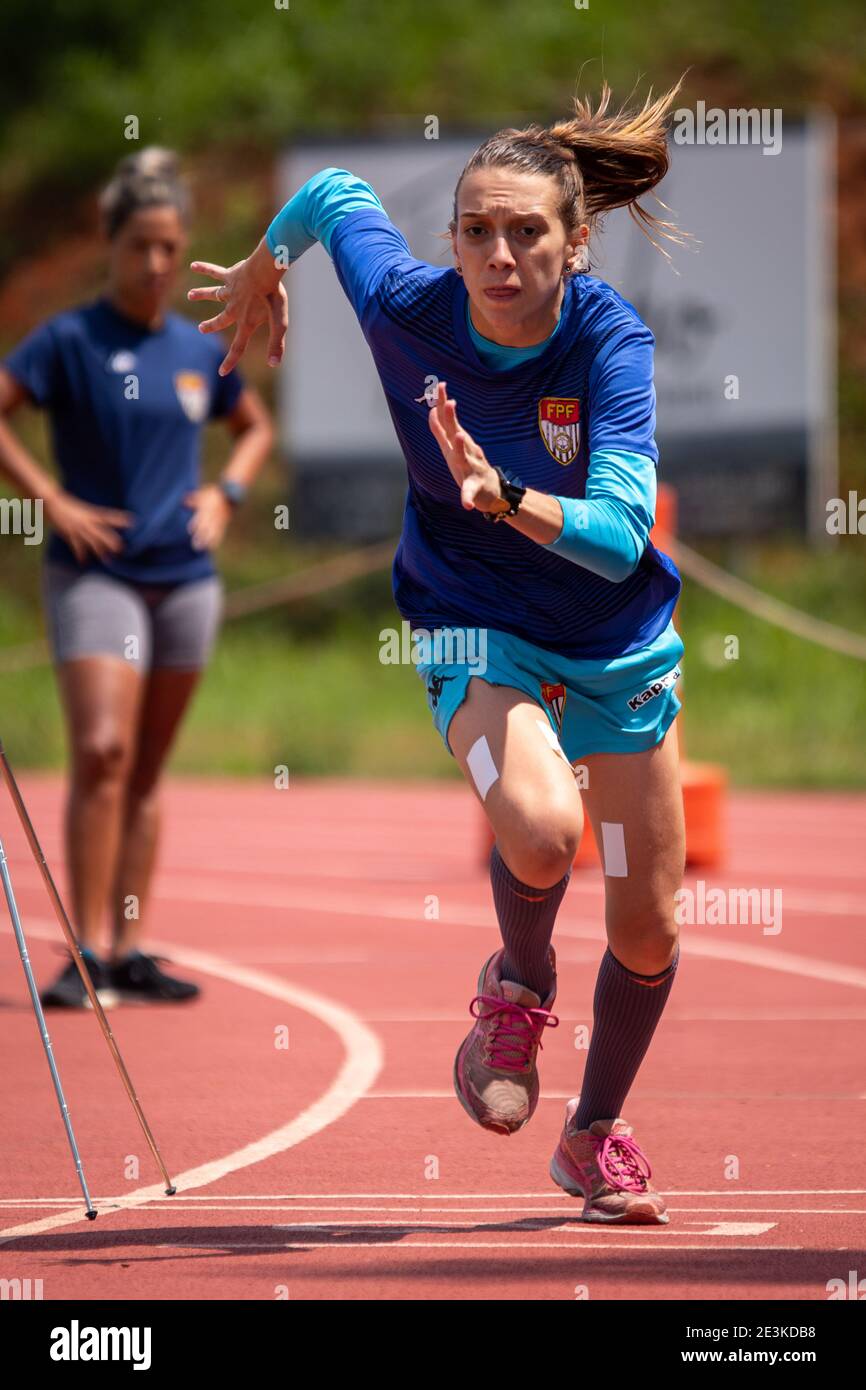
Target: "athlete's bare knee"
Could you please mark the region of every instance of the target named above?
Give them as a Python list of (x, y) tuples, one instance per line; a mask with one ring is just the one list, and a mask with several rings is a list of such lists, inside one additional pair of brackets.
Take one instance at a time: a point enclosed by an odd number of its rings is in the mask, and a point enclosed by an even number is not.
[(672, 962), (676, 953), (679, 937), (678, 928), (670, 915), (660, 909), (657, 913), (648, 912), (640, 913), (627, 920), (608, 921), (608, 938), (613, 955), (627, 968), (641, 974), (656, 974), (666, 969)]
[(74, 781), (81, 790), (92, 791), (117, 790), (122, 784), (128, 772), (130, 760), (130, 748), (128, 742), (112, 729), (105, 727), (90, 732), (78, 740), (73, 752), (73, 765)]
[(566, 804), (545, 806), (541, 812), (515, 817), (507, 828), (498, 833), (497, 838), (502, 856), (513, 874), (525, 883), (540, 887), (548, 887), (560, 881), (571, 867), (579, 845), (582, 826), (579, 813)]

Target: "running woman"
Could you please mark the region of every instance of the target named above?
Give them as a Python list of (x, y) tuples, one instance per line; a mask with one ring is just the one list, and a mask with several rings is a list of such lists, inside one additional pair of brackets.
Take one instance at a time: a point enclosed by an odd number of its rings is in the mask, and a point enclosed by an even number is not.
[[(560, 1187), (583, 1202), (584, 1221), (667, 1223), (665, 1202), (650, 1182), (651, 1168), (621, 1111), (671, 991), (679, 955), (673, 900), (684, 870), (684, 827), (675, 735), (666, 737), (680, 706), (675, 689), (684, 647), (670, 620), (682, 585), (676, 567), (647, 538), (654, 521), (657, 462), (652, 335), (629, 303), (588, 269), (588, 240), (603, 212), (627, 206), (641, 230), (682, 241), (673, 223), (660, 221), (638, 202), (668, 171), (666, 119), (679, 87), (633, 113), (607, 114), (611, 94), (605, 83), (598, 108), (576, 99), (572, 119), (497, 132), (476, 149), (457, 183), (449, 231), (456, 265), (447, 269), (416, 259), (369, 185), (342, 168), (322, 169), (283, 207), (250, 257), (229, 268), (198, 261), (192, 267), (222, 282), (188, 295), (225, 306), (201, 331), (237, 330), (221, 370), (234, 368), (258, 324), (269, 323), (269, 363), (282, 358), (286, 309), (274, 296), (283, 271), (317, 240), (325, 246), (370, 347), (407, 465), (409, 488), (393, 574), (396, 605), (421, 640), (419, 669), (436, 727), (485, 811), (495, 836), (489, 870), (503, 945), (483, 966), (470, 1010), (476, 1022), (455, 1057), (454, 1086), (465, 1111), (481, 1126), (507, 1136), (528, 1123), (539, 1097), (536, 1055), (545, 1029), (555, 1025), (556, 965), (551, 937), (587, 813), (604, 857), (607, 943), (594, 994), (594, 1024), (580, 1096), (570, 1102), (549, 1173)], [(486, 635), (486, 663), (442, 659), (435, 640), (450, 633), (463, 657)]]
[[(71, 780), (65, 810), (66, 849), (77, 935), (94, 985), (104, 1005), (119, 999), (185, 1001), (200, 993), (197, 984), (171, 976), (137, 946), (158, 846), (160, 773), (214, 642), (221, 612), (223, 588), (211, 555), (269, 451), (273, 435), (265, 405), (237, 374), (218, 375), (224, 345), (202, 338), (194, 324), (167, 309), (185, 253), (190, 201), (173, 152), (152, 147), (124, 159), (101, 196), (100, 209), (108, 250), (108, 281), (98, 298), (48, 319), (29, 334), (0, 366), (0, 467), (22, 494), (42, 501), (52, 532), (42, 568), (42, 592), (52, 654), (61, 694), (71, 755)], [(25, 399), (50, 413), (59, 483), (28, 454), (4, 420)], [(201, 486), (199, 456), (204, 424), (217, 416), (224, 421), (234, 445), (219, 484)], [(41, 998), (48, 1006), (90, 1006), (78, 970), (72, 960)], [(114, 938), (109, 959), (97, 954), (106, 912), (110, 911)]]

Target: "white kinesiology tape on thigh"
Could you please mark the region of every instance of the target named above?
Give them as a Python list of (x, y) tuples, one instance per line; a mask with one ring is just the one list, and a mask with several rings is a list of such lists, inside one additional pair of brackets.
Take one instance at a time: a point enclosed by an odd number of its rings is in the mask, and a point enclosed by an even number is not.
[(609, 823), (601, 821), (601, 825), (603, 845), (603, 871), (606, 876), (624, 878), (628, 876), (627, 863), (624, 836), (624, 828), (622, 823)]
[(486, 737), (482, 735), (471, 747), (467, 756), (467, 762), (482, 801), (486, 798), (489, 789), (498, 778), (499, 774), (494, 763)]
[(540, 730), (552, 749), (561, 756), (568, 766), (570, 766), (559, 741), (555, 733), (547, 720), (537, 719), (536, 722)]

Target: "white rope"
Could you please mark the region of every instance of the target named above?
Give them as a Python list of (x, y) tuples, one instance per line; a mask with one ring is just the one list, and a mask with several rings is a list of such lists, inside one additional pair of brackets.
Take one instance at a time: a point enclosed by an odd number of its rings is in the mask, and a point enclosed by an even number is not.
[[(853, 633), (805, 613), (733, 576), (680, 541), (666, 534), (658, 537), (662, 548), (671, 555), (681, 572), (711, 592), (747, 612), (801, 638), (833, 651), (866, 661), (866, 637)], [(236, 591), (226, 598), (225, 619), (229, 620), (313, 594), (325, 592), (358, 577), (385, 569), (391, 562), (397, 543), (396, 539), (346, 553), (288, 576)], [(51, 658), (46, 642), (32, 642), (0, 652), (0, 675), (14, 673), (46, 664)]]
[(735, 577), (678, 540), (665, 535), (661, 548), (670, 553), (681, 572), (713, 593), (745, 611), (799, 637), (830, 650), (866, 661), (866, 637), (848, 631), (803, 612)]

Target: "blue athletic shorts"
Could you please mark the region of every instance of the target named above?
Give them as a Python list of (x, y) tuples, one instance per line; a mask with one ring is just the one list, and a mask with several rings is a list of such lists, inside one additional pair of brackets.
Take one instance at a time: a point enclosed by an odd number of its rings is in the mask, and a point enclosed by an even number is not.
[(647, 750), (660, 742), (682, 706), (675, 689), (684, 645), (672, 623), (648, 645), (623, 657), (584, 659), (567, 658), (496, 629), (437, 628), (422, 637), (412, 632), (418, 656), (417, 673), (424, 682), (434, 723), (449, 753), (448, 730), (451, 718), (466, 696), (468, 685), (473, 676), (491, 684), (516, 687), (540, 705), (570, 764), (594, 753), (624, 753)]

